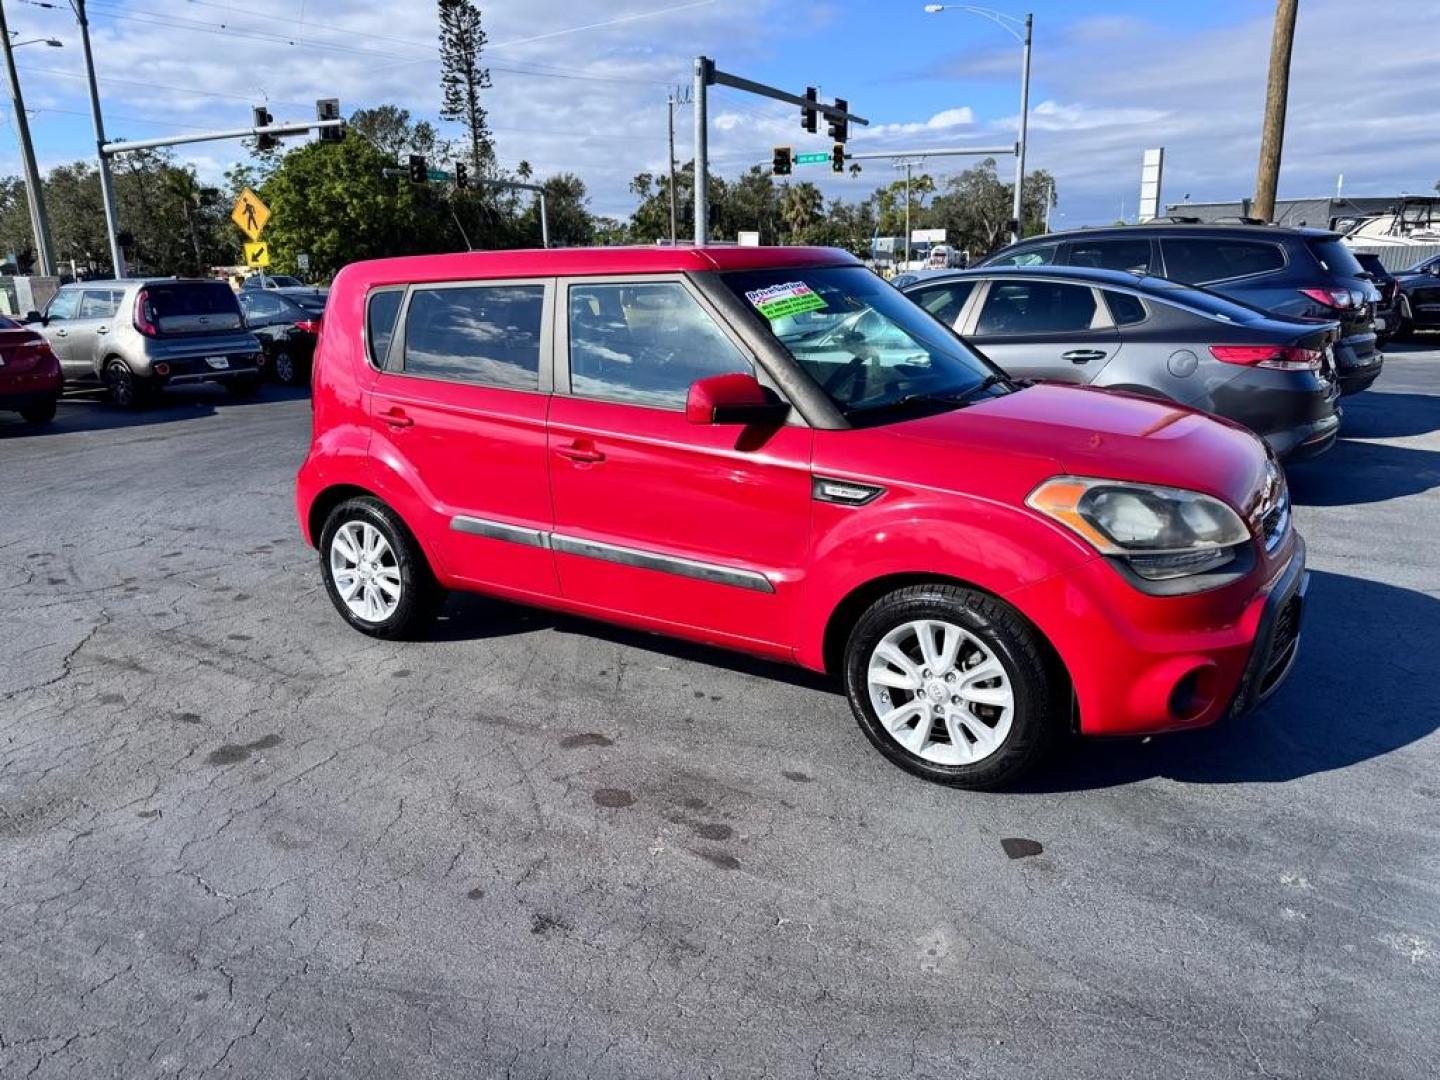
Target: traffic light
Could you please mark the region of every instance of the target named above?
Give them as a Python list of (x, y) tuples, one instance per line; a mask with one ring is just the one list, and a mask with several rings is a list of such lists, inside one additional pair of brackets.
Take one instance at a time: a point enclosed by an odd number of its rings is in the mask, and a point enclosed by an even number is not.
[[(341, 119), (339, 99), (317, 99), (316, 104), (316, 118), (321, 121)], [(319, 140), (323, 142), (339, 142), (344, 140), (345, 127), (342, 126), (319, 128)]]
[(425, 184), (428, 179), (428, 166), (425, 156), (411, 154), (408, 160), (408, 177), (410, 182), (414, 184)]
[(845, 150), (844, 145), (840, 143), (836, 143), (832, 148), (831, 163), (833, 172), (839, 174), (845, 172)]
[[(802, 117), (802, 128), (809, 133), (816, 133), (818, 114), (812, 104), (801, 107)], [(815, 87), (807, 87), (805, 95), (808, 102), (815, 103), (818, 99), (818, 93)]]
[(772, 174), (777, 176), (790, 175), (792, 171), (792, 147), (775, 147), (773, 153)]
[[(262, 105), (253, 107), (253, 128), (264, 128), (273, 124), (273, 117), (266, 107)], [(256, 137), (257, 151), (265, 152), (275, 149), (279, 144), (279, 139), (272, 135), (261, 134)]]
[[(832, 118), (829, 122), (828, 131), (830, 138), (838, 143), (844, 143), (848, 137), (848, 118)], [(848, 103), (845, 99), (835, 98), (834, 107), (844, 112), (848, 112)]]
[(455, 182), (457, 189), (464, 189), (469, 187), (468, 169), (466, 163), (457, 161), (454, 168)]

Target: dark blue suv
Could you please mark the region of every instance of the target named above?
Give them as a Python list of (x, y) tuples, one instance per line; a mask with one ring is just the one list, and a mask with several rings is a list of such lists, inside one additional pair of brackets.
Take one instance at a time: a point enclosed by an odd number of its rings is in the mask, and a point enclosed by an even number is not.
[(1341, 338), (1334, 351), (1335, 375), (1343, 394), (1353, 394), (1370, 386), (1380, 374), (1383, 358), (1377, 347), (1376, 306), (1381, 296), (1337, 233), (1324, 230), (1247, 224), (1220, 225), (1171, 220), (1135, 225), (1085, 229), (1028, 238), (1001, 249), (977, 264), (982, 267), (1050, 264), (1095, 267), (1149, 274), (1203, 287), (1278, 316), (1341, 323)]

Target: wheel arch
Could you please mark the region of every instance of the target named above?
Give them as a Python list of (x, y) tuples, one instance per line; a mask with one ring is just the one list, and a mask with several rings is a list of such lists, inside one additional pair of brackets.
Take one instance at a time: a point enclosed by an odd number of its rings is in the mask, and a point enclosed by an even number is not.
[[(373, 498), (385, 505), (389, 505), (384, 498), (374, 491), (356, 484), (338, 483), (325, 488), (316, 495), (307, 511), (306, 520), (307, 537), (312, 547), (318, 547), (325, 523), (335, 508), (351, 498), (364, 497)], [(391, 506), (392, 512), (399, 513)]]
[(1071, 699), (1071, 728), (1078, 731), (1078, 713), (1075, 707), (1074, 683), (1062, 658), (1047, 636), (1029, 616), (998, 593), (963, 578), (934, 572), (898, 572), (880, 576), (861, 583), (844, 596), (832, 611), (826, 623), (822, 643), (822, 653), (826, 675), (843, 678), (845, 646), (851, 631), (865, 610), (884, 595), (898, 589), (929, 584), (956, 586), (987, 596), (1009, 607), (1032, 629), (1055, 673), (1063, 682), (1057, 689)]

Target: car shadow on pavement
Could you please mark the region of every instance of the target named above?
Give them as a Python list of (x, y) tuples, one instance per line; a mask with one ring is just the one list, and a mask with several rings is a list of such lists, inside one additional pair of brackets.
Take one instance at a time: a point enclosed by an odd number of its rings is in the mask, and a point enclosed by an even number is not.
[(1336, 506), (1378, 502), (1421, 493), (1440, 486), (1440, 452), (1341, 438), (1330, 452), (1315, 460), (1288, 466), (1286, 470), (1293, 501), (1301, 506)]
[(1159, 777), (1190, 783), (1277, 783), (1344, 768), (1396, 751), (1440, 729), (1440, 698), (1433, 692), (1440, 681), (1440, 600), (1424, 593), (1328, 572), (1312, 572), (1299, 657), (1285, 685), (1254, 714), (1197, 732), (1157, 736), (1149, 740), (1073, 740), (1018, 788), (1023, 791), (1050, 792), (1102, 788)]
[(670, 658), (697, 663), (837, 695), (843, 693), (839, 682), (804, 668), (707, 645), (587, 619), (573, 615), (517, 605), (471, 593), (453, 592), (426, 639), (433, 641), (465, 641), (508, 636), (547, 629), (639, 649)]
[(233, 408), (250, 407), (306, 398), (309, 389), (266, 385), (257, 397), (237, 398), (222, 387), (208, 384), (163, 392), (154, 403), (135, 409), (123, 409), (111, 403), (101, 389), (67, 390), (59, 405), (54, 421), (44, 425), (31, 425), (14, 416), (0, 413), (0, 439), (54, 436), (83, 431), (116, 430), (190, 421), (217, 415)]
[(1342, 437), (1358, 439), (1379, 439), (1421, 435), (1440, 430), (1440, 396), (1412, 393), (1385, 393), (1360, 394), (1343, 402), (1344, 414), (1341, 429)]

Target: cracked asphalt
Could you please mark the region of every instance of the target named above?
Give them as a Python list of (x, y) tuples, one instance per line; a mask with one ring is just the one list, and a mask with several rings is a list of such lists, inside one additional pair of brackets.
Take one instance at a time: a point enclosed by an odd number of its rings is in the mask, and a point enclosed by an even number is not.
[(1350, 401), (1340, 446), (1290, 474), (1314, 572), (1300, 663), (1285, 688), (1254, 718), (1195, 736), (1071, 746), (1020, 792), (975, 795), (929, 786), (892, 768), (868, 747), (838, 693), (810, 675), (741, 657), (469, 597), (453, 600), (430, 642), (388, 645), (358, 636), (332, 610), (292, 515), (292, 483), (310, 428), (305, 398), (274, 390), (248, 404), (203, 387), (132, 418), (93, 401), (69, 401), (46, 434), (0, 420), (0, 1076), (7, 1077), (1160, 1077), (1434, 1077), (1440, 1046), (1440, 575), (1440, 349), (1395, 349), (1377, 389)]

